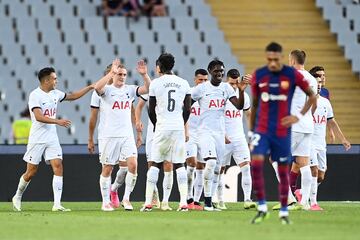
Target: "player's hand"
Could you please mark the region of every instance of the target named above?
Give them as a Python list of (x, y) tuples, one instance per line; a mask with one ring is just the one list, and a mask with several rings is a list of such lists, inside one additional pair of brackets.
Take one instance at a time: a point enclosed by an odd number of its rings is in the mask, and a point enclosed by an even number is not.
[(57, 121), (57, 125), (62, 126), (68, 128), (71, 126), (71, 121), (66, 119), (58, 119)]
[(342, 143), (346, 151), (348, 151), (351, 147), (351, 145), (349, 141), (345, 139), (342, 141)]
[(111, 71), (113, 74), (118, 74), (119, 72), (119, 67), (121, 63), (120, 64), (120, 59), (116, 58), (117, 59), (113, 60), (112, 64)]
[(287, 127), (289, 127), (293, 124), (298, 122), (299, 121), (298, 117), (297, 117), (293, 115), (288, 115), (290, 116), (287, 116), (281, 119), (281, 125)]
[(252, 75), (250, 74), (246, 74), (248, 75), (243, 76), (242, 80), (239, 81), (237, 85), (240, 90), (243, 91), (246, 89), (247, 85), (249, 85), (251, 81), (252, 77)]
[(94, 143), (92, 139), (88, 140), (88, 146), (87, 147), (90, 154), (93, 154), (95, 152), (95, 148)]
[(136, 129), (137, 132), (142, 132), (143, 130), (143, 123), (141, 121), (138, 121), (135, 123)]
[(137, 64), (137, 65), (136, 69), (139, 74), (142, 75), (146, 75), (147, 73), (147, 65), (144, 60), (140, 60)]
[(225, 136), (225, 144), (230, 144), (231, 142), (227, 136)]
[(137, 149), (138, 148), (142, 145), (142, 134), (137, 134), (136, 145)]

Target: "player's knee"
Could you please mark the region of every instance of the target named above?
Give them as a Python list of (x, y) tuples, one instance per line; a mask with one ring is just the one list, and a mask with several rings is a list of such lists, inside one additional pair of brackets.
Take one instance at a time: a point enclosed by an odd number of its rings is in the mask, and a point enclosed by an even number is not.
[(113, 166), (109, 165), (104, 165), (102, 169), (102, 171), (101, 175), (104, 177), (108, 177), (110, 176), (112, 172)]
[(317, 166), (311, 166), (311, 173), (313, 177), (317, 177), (318, 175), (318, 170)]
[(27, 169), (27, 170), (23, 176), (23, 177), (25, 181), (29, 181), (35, 176), (37, 172), (37, 168), (33, 168), (31, 169)]
[(318, 183), (319, 183), (323, 182), (325, 177), (325, 173), (324, 173), (320, 171), (318, 171), (318, 181), (317, 179)]
[(173, 170), (173, 164), (169, 162), (165, 161), (163, 163), (163, 167), (164, 171), (169, 172)]
[(128, 167), (128, 171), (132, 173), (136, 173), (137, 169), (137, 162), (135, 161), (129, 161), (127, 165)]
[(197, 162), (196, 167), (196, 169), (201, 170), (203, 170), (205, 168), (205, 164), (200, 162)]

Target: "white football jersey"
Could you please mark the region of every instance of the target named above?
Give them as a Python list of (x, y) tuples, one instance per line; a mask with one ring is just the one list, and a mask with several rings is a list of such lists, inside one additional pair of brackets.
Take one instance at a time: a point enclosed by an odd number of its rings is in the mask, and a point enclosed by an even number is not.
[[(292, 125), (292, 131), (294, 132), (305, 133), (313, 133), (314, 129), (314, 125), (312, 120), (311, 107), (308, 111), (300, 121), (295, 124)], [(306, 101), (307, 101), (307, 95), (298, 87), (296, 87), (293, 97), (291, 107), (291, 114), (294, 115), (298, 112), (300, 112), (304, 106)], [(298, 70), (304, 77), (304, 79), (308, 82), (314, 93), (315, 95), (317, 92), (317, 81), (308, 71), (304, 70)]]
[[(226, 135), (229, 139), (231, 141), (238, 141), (244, 138), (245, 137), (243, 125), (243, 110), (238, 110), (229, 100), (226, 102), (225, 115), (225, 125)], [(249, 95), (245, 92), (244, 93), (244, 106), (243, 108), (245, 111), (250, 109), (250, 99)], [(238, 95), (238, 91), (237, 89), (237, 93)]]
[(91, 101), (90, 106), (93, 108), (97, 108), (99, 111), (98, 124), (97, 131), (98, 135), (98, 139), (102, 139), (103, 138), (102, 133), (103, 128), (104, 130), (104, 126), (102, 118), (103, 118), (104, 110), (101, 106), (101, 97), (95, 92), (97, 91), (93, 91), (91, 98)]
[(112, 85), (108, 85), (104, 87), (104, 92), (101, 96), (101, 107), (104, 111), (102, 116), (103, 125), (103, 129), (101, 130), (101, 134), (103, 138), (117, 137), (133, 137), (133, 129), (131, 119), (131, 109), (134, 99), (137, 95), (137, 91), (138, 87), (134, 85), (125, 85), (120, 88), (118, 88)]
[(47, 93), (42, 90), (38, 87), (30, 93), (29, 98), (28, 106), (29, 106), (32, 125), (30, 131), (29, 139), (28, 143), (45, 143), (50, 142), (55, 140), (58, 141), (58, 138), (55, 124), (49, 124), (36, 121), (33, 111), (36, 108), (40, 108), (42, 113), (46, 117), (48, 117), (56, 120), (56, 116), (58, 103), (65, 99), (66, 95), (65, 93), (59, 90), (53, 90)]
[(226, 102), (229, 98), (237, 96), (234, 90), (228, 83), (221, 82), (219, 86), (212, 85), (210, 81), (208, 81), (194, 87), (192, 94), (192, 99), (199, 102), (200, 110), (201, 113), (200, 118), (199, 131), (209, 131), (217, 133), (225, 133), (225, 126), (224, 117)]
[(326, 129), (327, 121), (333, 118), (334, 116), (332, 107), (329, 100), (323, 97), (319, 96), (317, 102), (317, 106), (316, 110), (313, 115), (314, 128), (314, 132), (312, 136), (312, 145), (315, 149), (320, 150), (325, 150), (326, 148)]
[(187, 94), (190, 94), (190, 87), (187, 81), (179, 77), (174, 75), (169, 75), (167, 74), (153, 80), (150, 85), (149, 94), (150, 97), (156, 97), (156, 116), (157, 118), (156, 129), (161, 130), (184, 130), (183, 111), (183, 102)]
[[(195, 136), (197, 135), (197, 131), (199, 127), (200, 119), (200, 113), (201, 113), (199, 104), (198, 102), (194, 102), (191, 108), (191, 113), (188, 121), (189, 131), (189, 135), (191, 136)], [(191, 93), (192, 91), (195, 88), (191, 88)]]

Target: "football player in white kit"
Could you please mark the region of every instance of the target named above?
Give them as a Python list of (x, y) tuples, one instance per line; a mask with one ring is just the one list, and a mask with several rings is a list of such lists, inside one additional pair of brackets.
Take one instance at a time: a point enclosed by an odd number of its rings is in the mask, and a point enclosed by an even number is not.
[[(291, 132), (292, 130), (291, 141), (291, 149), (292, 155), (295, 159), (291, 168), (296, 168), (300, 169), (301, 175), (301, 193), (302, 197), (298, 199), (302, 208), (306, 210), (310, 208), (308, 202), (310, 197), (311, 177), (310, 162), (309, 162), (311, 147), (311, 139), (314, 129), (314, 122), (313, 124), (311, 109), (297, 123), (292, 125)], [(293, 50), (289, 56), (289, 65), (292, 66), (300, 72), (308, 82), (314, 93), (317, 93), (317, 80), (307, 71), (306, 71), (304, 66), (306, 57), (306, 53), (301, 50)], [(293, 97), (291, 107), (291, 113), (294, 114), (300, 111), (303, 107), (307, 99), (306, 94), (298, 87), (296, 87)]]
[[(159, 196), (157, 185), (155, 187), (152, 202), (152, 206), (155, 206), (157, 208), (161, 208), (161, 210), (167, 211), (167, 210), (171, 211), (173, 209), (169, 205), (169, 199), (171, 192), (173, 184), (173, 167), (171, 162), (164, 161), (163, 166), (164, 171), (163, 186), (163, 199), (160, 205)], [(142, 133), (143, 129), (143, 125), (141, 121), (141, 113), (145, 105), (148, 105), (149, 95), (140, 95), (139, 101), (136, 107), (135, 112), (136, 124), (137, 132)], [(153, 140), (154, 130), (154, 126), (148, 117), (148, 121), (146, 137), (146, 143), (145, 148), (148, 165), (148, 168), (150, 168), (152, 164), (151, 155), (151, 149)]]
[(312, 176), (310, 199), (310, 210), (317, 211), (324, 210), (317, 204), (317, 192), (318, 186), (324, 179), (327, 168), (326, 149), (326, 129), (328, 125), (330, 131), (334, 133), (341, 141), (346, 151), (351, 148), (350, 142), (346, 139), (341, 130), (334, 117), (333, 110), (329, 100), (327, 98), (320, 96), (320, 92), (322, 85), (323, 81), (319, 75), (314, 74), (318, 82), (317, 101), (317, 106), (315, 110), (313, 110), (314, 132), (312, 136), (311, 149), (310, 163)]
[[(244, 131), (243, 122), (243, 115), (246, 114), (247, 120), (249, 120), (250, 114), (250, 96), (244, 91), (244, 103), (243, 110), (238, 110), (229, 101), (226, 103), (225, 114), (225, 133), (226, 131), (224, 162), (223, 162), (219, 179), (218, 192), (218, 202), (217, 207), (223, 210), (227, 209), (223, 200), (223, 190), (224, 186), (223, 177), (226, 166), (230, 166), (231, 161), (231, 157), (233, 157), (236, 163), (240, 168), (242, 176), (241, 181), (244, 197), (244, 209), (256, 208), (256, 204), (251, 199), (252, 183), (250, 165), (250, 152)], [(239, 90), (237, 85), (240, 80), (240, 72), (236, 69), (230, 69), (227, 73), (227, 83), (233, 87), (235, 91)]]
[(71, 124), (71, 121), (66, 119), (57, 119), (56, 116), (58, 103), (65, 100), (70, 101), (78, 99), (94, 88), (94, 84), (86, 87), (76, 92), (67, 94), (61, 91), (56, 89), (57, 80), (57, 76), (54, 68), (48, 67), (40, 70), (38, 74), (38, 78), (41, 85), (30, 93), (28, 103), (31, 115), (32, 124), (26, 152), (23, 159), (27, 164), (26, 172), (21, 176), (15, 196), (12, 198), (13, 208), (16, 211), (21, 211), (21, 200), (23, 194), (30, 182), (37, 172), (39, 164), (44, 156), (45, 164), (50, 164), (54, 173), (52, 184), (54, 199), (54, 204), (51, 211), (70, 211), (70, 209), (64, 208), (61, 204), (61, 198), (63, 187), (63, 178), (62, 151), (57, 134), (56, 125), (68, 128)]
[[(98, 140), (103, 138), (102, 135), (102, 129), (104, 128), (102, 119), (102, 115), (105, 113), (101, 107), (101, 97), (94, 90), (91, 97), (91, 102), (90, 104), (91, 110), (89, 122), (89, 132), (88, 147), (89, 153), (93, 154), (95, 151), (95, 147), (93, 137), (98, 118), (98, 114), (100, 113), (99, 119), (98, 132)], [(120, 206), (120, 203), (117, 190), (124, 184), (126, 175), (128, 170), (126, 161), (121, 161), (120, 159), (119, 164), (119, 169), (117, 172), (116, 177), (114, 182), (111, 186), (110, 198), (112, 205), (112, 207), (117, 208)], [(110, 72), (112, 64), (109, 64), (106, 69), (104, 75), (108, 74)], [(135, 119), (134, 114), (135, 113), (134, 108), (132, 103), (132, 119)], [(114, 82), (111, 80), (106, 84), (110, 85)], [(146, 77), (145, 73), (143, 76)]]
[[(205, 164), (200, 154), (200, 143), (198, 137), (198, 129), (200, 118), (200, 109), (199, 105), (196, 101), (191, 108), (191, 112), (186, 128), (187, 126), (189, 136), (189, 140), (186, 144), (186, 157), (188, 185), (188, 191), (187, 198), (188, 208), (192, 210), (204, 210), (200, 203), (200, 198), (202, 193), (204, 180), (203, 175)], [(204, 69), (197, 69), (195, 72), (195, 76), (194, 80), (195, 86), (196, 86), (208, 80), (208, 72)], [(194, 177), (194, 171), (195, 173), (195, 180)]]
[[(135, 97), (148, 92), (150, 81), (149, 77), (143, 76), (144, 81), (144, 85), (140, 87), (133, 85), (125, 85), (127, 75), (127, 71), (123, 65), (121, 65), (119, 59), (113, 60), (111, 71), (95, 84), (95, 89), (101, 98), (101, 107), (104, 112), (102, 120), (105, 128), (101, 130), (103, 138), (99, 140), (99, 155), (102, 166), (102, 170), (99, 183), (103, 202), (101, 209), (104, 211), (113, 211), (114, 209), (110, 201), (111, 173), (114, 165), (118, 164), (120, 159), (125, 159), (127, 163), (128, 169), (125, 179), (125, 191), (122, 203), (125, 210), (134, 210), (129, 200), (131, 192), (132, 192), (136, 183), (137, 175), (137, 150), (133, 134), (131, 115), (131, 106)], [(144, 61), (140, 61), (137, 68), (145, 67)], [(110, 79), (114, 80), (112, 85), (106, 85)]]
[(204, 197), (205, 201), (204, 210), (209, 211), (213, 211), (214, 209), (212, 203), (212, 195), (217, 187), (217, 183), (224, 154), (225, 146), (225, 127), (224, 116), (226, 103), (228, 99), (237, 109), (242, 110), (244, 103), (244, 90), (250, 79), (246, 79), (238, 84), (239, 92), (237, 97), (233, 88), (229, 84), (221, 82), (224, 76), (224, 64), (219, 60), (212, 60), (208, 66), (208, 71), (211, 76), (211, 80), (203, 83), (194, 88), (191, 95), (194, 102), (198, 101), (200, 108), (200, 122), (198, 130), (200, 142), (201, 155), (204, 161), (206, 161), (204, 173)]
[(160, 76), (152, 81), (149, 90), (149, 117), (155, 127), (151, 152), (152, 165), (147, 172), (146, 193), (146, 198), (144, 206), (140, 211), (151, 211), (152, 207), (151, 203), (153, 194), (158, 178), (159, 171), (162, 164), (165, 160), (172, 163), (176, 169), (177, 181), (180, 194), (180, 202), (178, 211), (188, 211), (186, 199), (187, 189), (187, 174), (184, 166), (185, 158), (185, 130), (184, 126), (189, 118), (191, 105), (191, 100), (190, 87), (187, 81), (173, 74), (172, 71), (175, 61), (174, 56), (168, 53), (162, 53), (156, 61), (156, 71)]

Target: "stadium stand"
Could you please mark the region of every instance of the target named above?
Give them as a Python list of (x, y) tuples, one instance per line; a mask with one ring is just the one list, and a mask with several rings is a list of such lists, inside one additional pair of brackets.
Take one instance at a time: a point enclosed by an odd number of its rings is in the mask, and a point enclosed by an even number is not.
[(247, 72), (251, 73), (258, 67), (265, 64), (263, 47), (270, 41), (277, 41), (283, 44), (286, 52), (300, 48), (306, 51), (308, 56), (306, 66), (309, 70), (313, 65), (321, 65), (325, 67), (327, 78), (327, 87), (330, 91), (331, 99), (336, 118), (345, 134), (352, 143), (360, 143), (360, 126), (358, 122), (360, 111), (358, 104), (360, 100), (360, 83), (358, 75), (358, 68), (360, 68), (359, 39), (360, 32), (356, 30), (360, 28), (356, 23), (360, 23), (359, 5), (353, 5), (351, 0), (316, 0), (306, 0), (292, 1), (288, 0), (268, 1), (259, 1), (245, 0), (239, 1), (225, 0), (221, 1), (207, 0), (211, 7), (213, 15), (217, 17), (220, 28), (224, 31), (226, 40), (228, 40), (233, 51), (241, 63), (245, 65)]
[[(57, 71), (59, 78), (58, 88), (65, 91), (75, 90), (98, 79), (107, 65), (117, 56), (128, 68), (128, 84), (141, 83), (140, 78), (137, 74), (135, 67), (138, 60), (146, 57), (149, 63), (149, 70), (153, 78), (155, 61), (160, 53), (166, 51), (172, 52), (176, 57), (175, 72), (192, 83), (194, 69), (206, 67), (209, 60), (215, 57), (221, 58), (229, 68), (236, 67), (243, 73), (243, 66), (239, 64), (225, 40), (223, 33), (219, 30), (216, 18), (211, 15), (211, 7), (202, 0), (193, 1), (177, 0), (167, 1), (169, 16), (158, 18), (150, 18), (142, 17), (136, 21), (121, 17), (113, 17), (105, 18), (100, 15), (100, 1), (92, 0), (34, 0), (30, 1), (20, 0), (0, 0), (0, 123), (0, 143), (8, 143), (11, 129), (11, 123), (27, 103), (28, 94), (39, 84), (36, 75), (38, 70), (46, 66), (53, 65)], [(73, 123), (70, 129), (58, 128), (58, 132), (61, 143), (87, 143), (87, 135), (90, 98), (90, 93), (82, 99), (72, 103), (63, 103), (59, 109), (58, 116), (70, 118)]]

